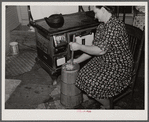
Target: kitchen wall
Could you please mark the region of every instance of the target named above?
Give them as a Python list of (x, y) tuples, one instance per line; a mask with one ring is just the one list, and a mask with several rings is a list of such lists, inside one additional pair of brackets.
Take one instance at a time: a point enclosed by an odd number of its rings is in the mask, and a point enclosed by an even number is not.
[[(78, 6), (70, 6), (67, 8), (66, 6), (65, 9), (63, 7), (59, 7), (59, 9), (56, 7), (43, 7), (35, 6), (31, 6), (31, 9), (33, 18), (37, 19), (42, 18), (46, 16), (48, 16), (52, 14), (53, 13), (62, 13), (67, 14), (75, 12), (78, 12)], [(18, 6), (17, 9), (18, 13), (19, 21), (22, 25), (27, 25), (29, 22), (28, 13), (27, 6)], [(133, 15), (131, 14), (126, 14), (126, 21), (124, 21), (128, 24), (132, 24), (133, 22)], [(83, 6), (83, 9), (86, 11), (88, 11), (89, 7), (87, 6)], [(122, 19), (122, 15), (120, 15), (121, 20)], [(92, 11), (92, 6), (90, 8)]]
[(5, 51), (7, 55), (9, 51), (9, 44), (11, 40), (10, 36), (10, 32), (18, 26), (19, 26), (20, 22), (18, 17), (17, 8), (16, 6), (7, 6), (6, 9), (6, 44), (5, 42), (6, 46), (6, 47)]
[(29, 23), (28, 10), (27, 6), (17, 6), (17, 10), (19, 21), (22, 25), (27, 25)]
[[(78, 6), (58, 6), (60, 7), (54, 6), (49, 6), (51, 7), (47, 6), (30, 6), (32, 16), (34, 20), (36, 20), (41, 19), (45, 17), (48, 17), (53, 14), (60, 14), (58, 13), (64, 14), (68, 14), (78, 12)], [(19, 22), (23, 25), (27, 25), (29, 23), (28, 10), (27, 6), (17, 6), (18, 16), (19, 18)]]
[(69, 14), (78, 12), (78, 6), (30, 6), (31, 11), (33, 19), (36, 20), (41, 19), (45, 17), (48, 17), (53, 14), (64, 14), (62, 15), (67, 14)]

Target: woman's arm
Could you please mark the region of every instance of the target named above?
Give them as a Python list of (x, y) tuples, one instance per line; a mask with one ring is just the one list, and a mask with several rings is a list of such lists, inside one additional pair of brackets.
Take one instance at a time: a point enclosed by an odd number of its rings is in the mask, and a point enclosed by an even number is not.
[(80, 63), (90, 58), (91, 58), (91, 56), (85, 53), (84, 53), (76, 59), (74, 59), (74, 62), (79, 63)]
[(97, 46), (91, 45), (93, 46), (84, 45), (80, 45), (80, 50), (91, 55), (102, 55), (106, 53), (106, 51), (102, 50)]
[(91, 45), (92, 46), (86, 45), (82, 45), (78, 43), (74, 42), (76, 43), (71, 43), (73, 42), (70, 43), (71, 49), (72, 50), (77, 51), (75, 50), (80, 50), (88, 54), (93, 55), (102, 55), (106, 53), (106, 51), (102, 50), (97, 46)]

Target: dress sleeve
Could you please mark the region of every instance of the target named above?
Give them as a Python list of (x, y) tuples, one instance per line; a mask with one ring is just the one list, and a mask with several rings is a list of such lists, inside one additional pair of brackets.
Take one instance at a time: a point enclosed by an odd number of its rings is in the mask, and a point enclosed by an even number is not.
[(103, 51), (110, 51), (112, 44), (118, 39), (119, 35), (119, 30), (118, 32), (119, 28), (118, 30), (115, 26), (111, 26), (109, 25), (105, 28), (100, 27), (96, 28), (98, 29), (96, 32), (95, 38), (93, 42), (93, 45), (97, 46)]

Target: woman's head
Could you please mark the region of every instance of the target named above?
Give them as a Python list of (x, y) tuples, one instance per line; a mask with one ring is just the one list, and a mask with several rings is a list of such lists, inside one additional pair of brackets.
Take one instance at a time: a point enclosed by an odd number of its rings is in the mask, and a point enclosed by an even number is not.
[(104, 22), (108, 20), (105, 20), (114, 13), (114, 7), (112, 6), (94, 6), (94, 8), (95, 18), (99, 20), (98, 21)]
[(113, 14), (115, 10), (115, 7), (114, 6), (95, 6), (96, 8), (101, 9), (103, 7), (110, 13)]

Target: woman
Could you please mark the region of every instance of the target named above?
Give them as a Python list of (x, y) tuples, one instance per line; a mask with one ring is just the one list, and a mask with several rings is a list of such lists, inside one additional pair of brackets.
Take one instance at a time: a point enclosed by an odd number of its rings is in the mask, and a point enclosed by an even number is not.
[(131, 79), (130, 75), (132, 71), (133, 63), (132, 55), (129, 48), (128, 43), (128, 37), (126, 32), (124, 23), (115, 17), (113, 15), (113, 7), (107, 6), (97, 6), (95, 7), (94, 8), (95, 18), (100, 22), (102, 22), (97, 28), (94, 40), (93, 41), (91, 46), (83, 45), (81, 45), (77, 43), (70, 43), (71, 50), (75, 51), (80, 50), (84, 52), (81, 56), (76, 59), (74, 59), (74, 63), (80, 63), (92, 57), (93, 57), (79, 72), (76, 81), (76, 86), (87, 93), (87, 95), (95, 99), (103, 105), (102, 108), (108, 109), (110, 106), (109, 98), (114, 96), (118, 94), (125, 88), (130, 84)]

